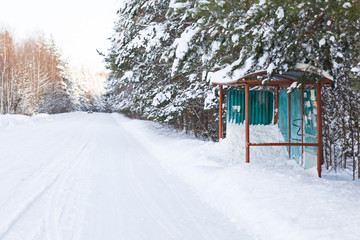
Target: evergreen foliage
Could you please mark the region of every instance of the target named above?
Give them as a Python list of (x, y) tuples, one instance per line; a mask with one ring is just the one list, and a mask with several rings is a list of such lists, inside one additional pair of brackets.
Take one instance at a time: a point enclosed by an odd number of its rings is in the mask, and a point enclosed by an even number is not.
[(218, 102), (216, 88), (209, 83), (215, 72), (234, 79), (242, 75), (260, 70), (266, 70), (270, 73), (297, 69), (300, 64), (307, 67), (307, 71), (333, 77), (334, 87), (325, 89), (323, 94), (324, 108), (324, 161), (327, 167), (345, 167), (349, 161), (355, 177), (356, 161), (360, 164), (359, 143), (359, 106), (360, 50), (360, 1), (329, 0), (325, 1), (313, 0), (306, 1), (268, 0), (251, 1), (247, 0), (234, 1), (230, 0), (148, 0), (134, 1), (128, 0), (118, 12), (118, 20), (111, 38), (112, 46), (104, 59), (111, 73), (108, 83), (107, 102), (114, 110), (126, 112), (133, 116), (150, 119), (169, 124), (181, 129), (190, 130), (196, 135), (204, 136), (212, 139), (216, 138)]

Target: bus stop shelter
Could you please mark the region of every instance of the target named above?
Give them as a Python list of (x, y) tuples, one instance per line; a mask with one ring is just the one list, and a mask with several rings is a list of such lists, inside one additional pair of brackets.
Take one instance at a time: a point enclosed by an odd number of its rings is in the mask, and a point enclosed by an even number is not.
[[(245, 131), (245, 162), (250, 163), (250, 147), (265, 146), (284, 146), (288, 147), (289, 154), (289, 158), (291, 158), (291, 146), (297, 146), (301, 147), (301, 152), (304, 153), (304, 147), (316, 147), (317, 155), (317, 168), (318, 176), (321, 177), (322, 142), (321, 99), (321, 90), (323, 86), (331, 84), (332, 80), (328, 77), (301, 70), (295, 70), (281, 73), (272, 73), (270, 77), (267, 71), (261, 71), (246, 75), (234, 81), (220, 82), (213, 81), (212, 85), (219, 85), (219, 139), (223, 138), (223, 120), (222, 122), (224, 108), (223, 107), (223, 86), (235, 87), (240, 86), (244, 87), (245, 95), (245, 115), (244, 119)], [(291, 94), (291, 89), (297, 89), (301, 90), (300, 98), (301, 107), (299, 115), (301, 115), (301, 122), (300, 126), (301, 130), (301, 142), (291, 142), (291, 112), (292, 104), (289, 96), (287, 106), (288, 122), (287, 126), (289, 127), (287, 141), (282, 143), (252, 143), (250, 140), (250, 112), (249, 108), (250, 104), (250, 87), (262, 86), (271, 87), (275, 93), (274, 96), (275, 107), (274, 116), (274, 124), (278, 124), (279, 108), (279, 89), (287, 89), (290, 96)], [(312, 89), (316, 90), (316, 99), (314, 99), (317, 107), (316, 110), (317, 114), (316, 115), (316, 142), (309, 143), (304, 141), (304, 89)]]

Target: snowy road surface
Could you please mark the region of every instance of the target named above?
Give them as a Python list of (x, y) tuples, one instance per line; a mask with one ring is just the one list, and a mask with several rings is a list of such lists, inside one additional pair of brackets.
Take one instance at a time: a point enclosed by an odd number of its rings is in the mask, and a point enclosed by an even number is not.
[(195, 239), (253, 239), (243, 231), (239, 229), (222, 214), (209, 207), (185, 184), (162, 167), (157, 157), (149, 152), (148, 146), (144, 146), (144, 141), (149, 141), (135, 134), (136, 130), (126, 125), (127, 119), (117, 114), (98, 114), (73, 113), (50, 116), (45, 115), (32, 118), (19, 119), (19, 123), (10, 122), (5, 126), (0, 127), (0, 239), (46, 239), (51, 240), (62, 239), (66, 240), (75, 239), (122, 239), (126, 240), (139, 239), (159, 240), (182, 239), (186, 240)]
[[(37, 239), (44, 240), (69, 240), (73, 239), (102, 240), (115, 239), (180, 240), (247, 240), (251, 239), (266, 240), (360, 240), (360, 180), (352, 181), (351, 175), (345, 171), (335, 174), (323, 168), (323, 178), (314, 177), (312, 170), (305, 171), (292, 160), (288, 160), (286, 147), (258, 147), (251, 149), (251, 164), (244, 164), (244, 127), (227, 125), (235, 130), (219, 143), (200, 140), (149, 121), (130, 120), (118, 114), (105, 114), (70, 113), (55, 115), (38, 115), (33, 117), (0, 115), (0, 240), (14, 239), (19, 240)], [(277, 125), (251, 125), (251, 141), (258, 142), (284, 141)]]

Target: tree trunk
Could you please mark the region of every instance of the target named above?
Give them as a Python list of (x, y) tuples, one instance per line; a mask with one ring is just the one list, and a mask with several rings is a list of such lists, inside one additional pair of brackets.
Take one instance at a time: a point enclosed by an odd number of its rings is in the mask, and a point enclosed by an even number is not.
[(346, 135), (345, 120), (346, 119), (342, 118), (342, 124), (343, 134), (343, 138), (344, 142), (342, 148), (343, 162), (343, 166), (345, 170), (347, 166), (346, 165), (346, 153), (345, 155), (346, 148), (345, 143), (346, 145)]
[(330, 135), (330, 128), (328, 125), (328, 129), (329, 143), (329, 164), (332, 168), (332, 147)]
[(334, 145), (334, 171), (336, 172), (337, 171), (337, 167), (336, 156), (336, 148)]
[[(355, 147), (354, 131), (353, 127), (352, 126), (348, 129), (350, 130), (351, 138), (351, 152), (352, 158), (353, 162), (352, 160), (353, 174), (353, 180), (355, 180), (356, 164), (355, 152), (354, 145)], [(352, 112), (350, 109), (350, 123), (352, 120)]]
[(356, 102), (357, 120), (357, 146), (357, 153), (358, 173), (358, 179), (360, 179), (360, 125), (359, 120), (360, 122), (359, 109), (358, 95), (360, 80), (358, 80), (356, 84)]

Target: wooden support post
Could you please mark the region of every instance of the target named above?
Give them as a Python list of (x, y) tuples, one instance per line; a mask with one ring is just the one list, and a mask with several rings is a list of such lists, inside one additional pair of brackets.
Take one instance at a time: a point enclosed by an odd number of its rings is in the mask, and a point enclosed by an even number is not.
[(222, 109), (223, 101), (223, 87), (221, 84), (219, 87), (219, 125), (218, 140), (222, 139), (223, 137), (223, 126), (222, 115), (223, 107)]
[(318, 143), (317, 150), (317, 169), (319, 178), (321, 178), (321, 168), (322, 150), (322, 124), (321, 117), (322, 119), (321, 106), (321, 86), (319, 83), (317, 86), (317, 145)]
[(250, 148), (249, 144), (250, 140), (249, 125), (250, 125), (249, 121), (250, 117), (249, 110), (249, 84), (245, 84), (245, 133), (246, 147), (245, 145), (246, 151), (246, 163), (249, 163), (250, 161), (250, 152), (249, 148)]
[(276, 89), (275, 105), (274, 123), (275, 124), (279, 123), (278, 122), (279, 105), (279, 86), (277, 86)]
[[(302, 86), (301, 91), (301, 141), (302, 145), (304, 142), (304, 116), (303, 118), (304, 114), (304, 90)], [(303, 159), (304, 155), (303, 157), (304, 151), (304, 145), (303, 145), (301, 147), (301, 166), (303, 166)]]
[[(291, 93), (288, 93), (288, 142), (291, 143)], [(291, 159), (291, 147), (289, 144), (289, 159)]]

